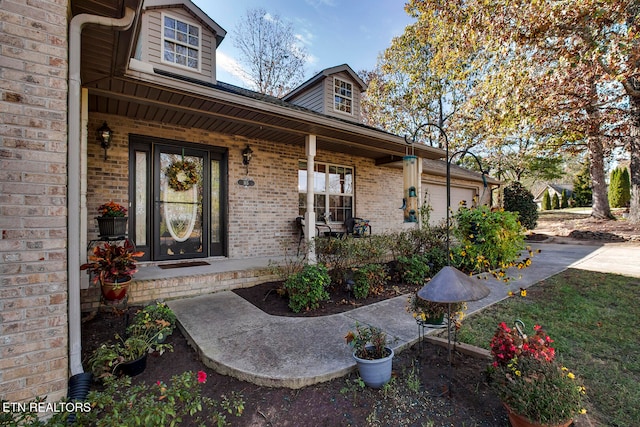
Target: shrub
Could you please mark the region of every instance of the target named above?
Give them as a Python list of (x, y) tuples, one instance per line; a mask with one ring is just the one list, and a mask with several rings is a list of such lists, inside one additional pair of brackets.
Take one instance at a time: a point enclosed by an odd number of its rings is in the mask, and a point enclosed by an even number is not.
[(550, 197), (548, 189), (546, 189), (543, 195), (542, 206), (542, 210), (551, 210), (552, 207), (551, 202), (551, 197)]
[(354, 274), (354, 282), (353, 291), (355, 299), (362, 299), (367, 297), (371, 293), (376, 295), (381, 293), (388, 278), (387, 272), (385, 266), (380, 264), (368, 264), (360, 268), (355, 269)]
[(582, 170), (576, 177), (573, 182), (573, 196), (576, 206), (581, 207), (587, 206), (591, 206), (592, 202), (592, 195), (590, 171), (590, 167), (589, 162), (585, 162)]
[[(453, 264), (462, 271), (469, 273), (479, 273), (501, 269), (505, 269), (514, 265), (524, 247), (524, 229), (517, 219), (516, 213), (499, 210), (493, 212), (486, 206), (481, 206), (477, 208), (460, 208), (454, 216), (455, 223), (454, 234), (458, 244), (452, 248)], [(529, 265), (531, 261), (524, 260), (520, 263)]]
[(398, 233), (392, 236), (393, 242), (390, 247), (392, 252), (396, 258), (400, 256), (409, 257), (414, 254), (421, 254), (426, 253), (437, 247), (444, 248), (444, 243), (446, 240), (446, 226), (428, 226), (423, 224), (422, 229), (413, 229)]
[(567, 190), (565, 189), (562, 190), (561, 202), (560, 206), (563, 210), (564, 209), (569, 207), (569, 194)]
[(559, 198), (557, 193), (554, 193), (551, 200), (553, 210), (557, 210), (560, 209), (560, 205)]
[[(173, 376), (168, 384), (158, 380), (154, 385), (131, 385), (131, 378), (126, 376), (119, 379), (112, 378), (105, 383), (104, 390), (92, 391), (88, 394), (86, 402), (73, 402), (81, 407), (75, 412), (57, 411), (47, 421), (38, 419), (36, 412), (12, 413), (0, 413), (0, 425), (17, 426), (40, 426), (61, 427), (69, 425), (107, 427), (105, 426), (163, 426), (187, 424), (192, 425), (209, 425), (224, 426), (229, 425), (226, 415), (241, 416), (244, 410), (244, 401), (241, 393), (233, 392), (228, 396), (223, 394), (219, 402), (202, 394), (200, 386), (207, 381), (205, 371), (193, 372), (187, 371), (180, 375)], [(44, 402), (44, 399), (38, 398), (33, 402)]]
[(342, 239), (330, 238), (326, 238), (314, 239), (314, 243), (317, 257), (319, 262), (327, 266), (331, 271), (331, 278), (334, 283), (343, 283), (344, 278), (351, 269), (364, 265), (372, 263), (381, 263), (387, 258), (390, 252), (392, 238), (388, 235), (374, 235), (366, 238), (346, 238)]
[(429, 274), (430, 270), (426, 256), (416, 254), (408, 257), (404, 256), (397, 257), (397, 268), (403, 281), (407, 284), (412, 285), (420, 285), (424, 283)]
[(438, 246), (434, 246), (424, 253), (424, 256), (430, 269), (431, 275), (434, 275), (447, 265), (448, 262), (447, 257), (446, 248), (443, 244)]
[(530, 230), (536, 227), (538, 216), (537, 206), (534, 200), (534, 195), (519, 182), (514, 182), (504, 189), (504, 210), (511, 212), (517, 212), (520, 223), (526, 228)]
[(630, 180), (627, 168), (615, 168), (611, 173), (608, 194), (608, 198), (610, 206), (615, 208), (626, 207), (630, 200)]
[(323, 264), (305, 266), (301, 272), (292, 275), (284, 282), (284, 288), (289, 297), (289, 307), (296, 313), (304, 309), (309, 310), (315, 309), (319, 307), (319, 302), (329, 299), (329, 295), (326, 289), (331, 282), (327, 269)]

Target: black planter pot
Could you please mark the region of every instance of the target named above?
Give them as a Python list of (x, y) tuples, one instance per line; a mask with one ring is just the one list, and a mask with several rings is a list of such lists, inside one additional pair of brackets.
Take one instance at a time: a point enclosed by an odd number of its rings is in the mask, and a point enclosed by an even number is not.
[(99, 231), (99, 237), (110, 237), (125, 236), (128, 219), (127, 217), (95, 217), (98, 223)]
[(147, 353), (145, 355), (135, 360), (128, 362), (121, 363), (117, 368), (117, 373), (122, 374), (133, 377), (142, 373), (146, 369), (147, 357)]

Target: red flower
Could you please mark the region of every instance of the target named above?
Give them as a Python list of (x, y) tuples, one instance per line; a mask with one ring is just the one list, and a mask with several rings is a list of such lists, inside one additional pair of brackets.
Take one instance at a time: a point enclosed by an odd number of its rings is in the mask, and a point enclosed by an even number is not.
[(199, 383), (205, 383), (206, 381), (207, 376), (206, 372), (202, 371), (198, 371), (197, 375), (197, 379)]
[(499, 365), (506, 366), (513, 358), (522, 356), (529, 357), (550, 362), (555, 358), (555, 350), (550, 345), (553, 341), (544, 331), (540, 325), (534, 325), (535, 334), (529, 337), (520, 335), (517, 329), (511, 329), (503, 322), (501, 322), (491, 342), (491, 352), (494, 358), (494, 366)]

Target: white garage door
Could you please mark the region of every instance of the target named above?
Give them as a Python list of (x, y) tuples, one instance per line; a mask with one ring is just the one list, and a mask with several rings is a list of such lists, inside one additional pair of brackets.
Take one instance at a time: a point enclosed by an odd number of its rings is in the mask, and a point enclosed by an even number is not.
[[(432, 208), (430, 223), (433, 225), (445, 222), (446, 216), (446, 186), (432, 183), (423, 183), (423, 189), (426, 193), (427, 200), (426, 201)], [(459, 205), (462, 200), (466, 201), (467, 206), (472, 206), (473, 198), (475, 195), (475, 190), (466, 188), (451, 186), (451, 207), (453, 212), (457, 211)]]

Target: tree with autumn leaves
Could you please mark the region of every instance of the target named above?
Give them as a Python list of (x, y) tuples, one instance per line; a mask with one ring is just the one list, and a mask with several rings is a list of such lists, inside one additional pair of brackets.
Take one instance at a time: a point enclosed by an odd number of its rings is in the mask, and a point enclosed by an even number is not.
[[(631, 188), (630, 220), (640, 222), (640, 39), (639, 2), (630, 0), (496, 0), (489, 2), (478, 0), (410, 0), (406, 10), (417, 19), (392, 46), (396, 58), (403, 58), (396, 53), (404, 46), (418, 46), (428, 53), (421, 57), (405, 57), (404, 70), (428, 69), (433, 81), (457, 82), (458, 100), (446, 123), (455, 144), (464, 147), (477, 146), (489, 158), (509, 147), (526, 146), (518, 155), (544, 159), (558, 152), (576, 154), (586, 150), (593, 193), (593, 216), (611, 218), (606, 187), (604, 161), (614, 146), (623, 147), (630, 153)], [(436, 101), (454, 99), (451, 93), (442, 96), (425, 85), (426, 90), (420, 96)], [(427, 120), (434, 121), (433, 114)]]

